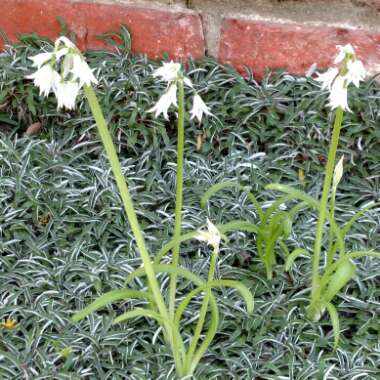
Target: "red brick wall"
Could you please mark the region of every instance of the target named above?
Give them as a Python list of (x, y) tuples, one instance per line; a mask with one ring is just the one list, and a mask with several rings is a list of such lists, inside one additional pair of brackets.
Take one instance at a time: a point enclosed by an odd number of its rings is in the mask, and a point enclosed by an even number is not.
[(0, 0), (0, 30), (4, 31), (12, 41), (21, 33), (35, 32), (53, 39), (59, 34), (60, 26), (55, 17), (62, 16), (76, 36), (78, 45), (83, 49), (99, 49), (105, 47), (94, 35), (108, 31), (117, 31), (122, 23), (127, 26), (132, 36), (132, 48), (134, 52), (146, 54), (151, 58), (158, 59), (166, 52), (174, 59), (184, 60), (188, 57), (201, 58), (207, 51), (218, 58), (221, 62), (233, 64), (238, 70), (243, 71), (245, 66), (251, 67), (259, 79), (266, 68), (284, 68), (293, 73), (302, 74), (315, 62), (320, 69), (328, 67), (335, 52), (335, 45), (352, 43), (361, 58), (372, 72), (380, 72), (380, 0), (265, 0), (169, 0), (121, 2), (94, 0)]

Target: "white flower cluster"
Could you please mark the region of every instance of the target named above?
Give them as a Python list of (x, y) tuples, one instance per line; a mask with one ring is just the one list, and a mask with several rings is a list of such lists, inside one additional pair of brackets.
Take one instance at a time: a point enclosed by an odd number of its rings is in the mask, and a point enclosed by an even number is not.
[(361, 61), (357, 59), (353, 47), (349, 44), (343, 46), (337, 45), (339, 52), (333, 63), (336, 64), (340, 64), (340, 67), (331, 68), (323, 74), (319, 74), (317, 81), (321, 82), (321, 88), (330, 90), (329, 102), (328, 106), (334, 109), (340, 107), (344, 110), (351, 111), (348, 105), (347, 98), (347, 87), (352, 83), (357, 87), (359, 87), (359, 83), (364, 80), (366, 74), (365, 69)]
[[(162, 80), (168, 82), (168, 87), (165, 93), (160, 98), (156, 104), (147, 112), (154, 112), (156, 118), (162, 113), (165, 119), (168, 120), (168, 111), (171, 105), (178, 107), (177, 98), (177, 82), (181, 77), (181, 64), (172, 62), (163, 62), (163, 66), (157, 69), (152, 75), (156, 78), (158, 77)], [(192, 120), (195, 117), (201, 122), (203, 114), (208, 115), (212, 115), (209, 109), (200, 96), (196, 93), (193, 99), (193, 106), (190, 112)], [(183, 77), (184, 84), (192, 89), (193, 87), (191, 80), (187, 77)]]
[(33, 80), (35, 85), (40, 88), (40, 95), (47, 96), (50, 92), (54, 93), (58, 101), (58, 109), (64, 107), (72, 110), (75, 106), (75, 101), (81, 87), (85, 84), (89, 86), (92, 83), (97, 84), (97, 81), (93, 74), (92, 70), (88, 66), (77, 47), (67, 38), (63, 36), (56, 40), (53, 52), (45, 52), (29, 58), (33, 62), (33, 66), (37, 67), (37, 71), (26, 77)]

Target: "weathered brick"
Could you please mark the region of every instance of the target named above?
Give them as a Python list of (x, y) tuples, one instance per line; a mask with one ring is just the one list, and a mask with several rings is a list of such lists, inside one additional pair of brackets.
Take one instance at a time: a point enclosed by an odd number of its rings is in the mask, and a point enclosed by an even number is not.
[(52, 39), (56, 38), (60, 31), (60, 24), (56, 21), (57, 16), (62, 16), (69, 27), (75, 34), (78, 45), (83, 49), (87, 48), (94, 49), (105, 47), (104, 43), (96, 38), (97, 34), (109, 31), (118, 31), (121, 24), (126, 25), (132, 36), (132, 51), (146, 54), (151, 58), (161, 58), (164, 53), (175, 59), (184, 59), (188, 57), (199, 58), (204, 55), (205, 45), (200, 16), (191, 11), (171, 10), (164, 10), (126, 5), (103, 4), (83, 2), (72, 2), (68, 0), (1, 0), (0, 5), (1, 18), (0, 23), (0, 29), (5, 32), (11, 40), (15, 40), (20, 33), (27, 33), (34, 32)]
[(91, 4), (91, 8), (88, 4), (82, 3), (77, 5), (79, 12), (86, 19), (87, 31), (88, 32), (87, 43), (87, 48), (102, 48), (106, 45), (94, 36), (102, 32), (118, 30), (121, 24), (125, 24), (132, 35), (132, 49), (134, 52), (145, 53), (151, 58), (161, 58), (166, 51), (171, 56), (175, 58), (180, 59), (191, 56), (195, 58), (203, 57), (205, 50), (205, 46), (201, 21), (199, 15), (192, 12), (156, 10), (147, 8), (97, 4)]
[(380, 34), (370, 31), (320, 26), (309, 26), (301, 24), (269, 22), (228, 18), (223, 21), (220, 41), (219, 58), (221, 62), (234, 65), (240, 72), (244, 72), (244, 65), (251, 67), (258, 78), (262, 77), (266, 67), (274, 69), (283, 68), (294, 74), (303, 74), (315, 62), (319, 68), (326, 68), (330, 66), (336, 53), (336, 45), (343, 45), (349, 43), (353, 45), (358, 55), (371, 71), (379, 71), (380, 61)]

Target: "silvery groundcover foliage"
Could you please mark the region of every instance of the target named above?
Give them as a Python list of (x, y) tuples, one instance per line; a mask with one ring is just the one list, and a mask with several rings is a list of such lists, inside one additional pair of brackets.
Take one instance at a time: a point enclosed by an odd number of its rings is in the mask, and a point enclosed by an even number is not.
[[(155, 323), (140, 319), (112, 326), (112, 319), (127, 307), (122, 303), (98, 311), (76, 326), (68, 321), (72, 314), (108, 290), (122, 287), (126, 277), (140, 262), (106, 158), (99, 143), (94, 123), (86, 103), (79, 95), (76, 111), (58, 110), (54, 98), (41, 99), (38, 90), (24, 76), (30, 74), (30, 58), (50, 43), (33, 36), (24, 36), (18, 46), (11, 46), (1, 58), (0, 93), (0, 282), (0, 379), (175, 379), (173, 362)], [(244, 80), (231, 69), (207, 59), (188, 66), (187, 75), (215, 117), (204, 118), (201, 128), (196, 119), (186, 118), (185, 179), (183, 230), (201, 228), (208, 215), (215, 221), (257, 218), (255, 210), (241, 193), (229, 188), (211, 200), (206, 211), (200, 207), (200, 198), (210, 186), (224, 180), (237, 180), (250, 187), (260, 202), (270, 205), (276, 195), (263, 189), (270, 181), (295, 185), (315, 196), (320, 191), (332, 117), (326, 106), (328, 95), (312, 77), (294, 77), (282, 72), (270, 73), (259, 85), (249, 72)], [(334, 353), (331, 323), (326, 315), (317, 325), (305, 320), (310, 273), (309, 256), (299, 258), (289, 273), (285, 273), (280, 258), (272, 281), (266, 280), (264, 267), (257, 258), (253, 233), (235, 232), (221, 248), (217, 275), (242, 280), (254, 292), (256, 305), (252, 316), (245, 315), (242, 300), (231, 290), (217, 292), (222, 316), (217, 336), (197, 369), (195, 379), (380, 379), (379, 317), (380, 313), (380, 260), (367, 258), (357, 261), (358, 270), (354, 280), (340, 292), (335, 302), (341, 321), (341, 343)], [(99, 82), (97, 93), (113, 134), (147, 240), (153, 251), (159, 250), (161, 240), (171, 239), (174, 212), (176, 141), (175, 112), (169, 112), (169, 119), (155, 118), (150, 109), (166, 88), (165, 83), (158, 85), (152, 74), (160, 65), (129, 54), (130, 39), (123, 29), (116, 53), (88, 52), (86, 57)], [(380, 198), (380, 85), (372, 78), (350, 91), (348, 104), (353, 113), (345, 116), (339, 153), (345, 156), (344, 174), (338, 189), (336, 214), (338, 221), (347, 221), (357, 209)], [(380, 250), (379, 209), (374, 209), (363, 216), (346, 239), (351, 249), (363, 246)], [(307, 210), (297, 216), (287, 243), (289, 247), (302, 247), (313, 239), (316, 220), (315, 212)], [(206, 251), (184, 244), (181, 256), (186, 266), (196, 273), (207, 275)], [(37, 135), (24, 134), (27, 127), (39, 121), (43, 127)], [(194, 106), (190, 98), (187, 110)]]

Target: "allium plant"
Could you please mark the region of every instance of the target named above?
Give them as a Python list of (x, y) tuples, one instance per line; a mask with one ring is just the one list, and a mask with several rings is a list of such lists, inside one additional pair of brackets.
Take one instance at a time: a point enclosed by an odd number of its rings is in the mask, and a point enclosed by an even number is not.
[[(82, 86), (97, 126), (100, 137), (111, 165), (129, 223), (133, 233), (142, 262), (142, 266), (130, 274), (126, 280), (125, 288), (110, 291), (97, 299), (90, 305), (73, 316), (72, 321), (77, 322), (105, 305), (121, 300), (138, 299), (146, 301), (146, 307), (135, 308), (122, 314), (115, 319), (113, 323), (120, 323), (137, 317), (152, 318), (162, 327), (165, 341), (171, 348), (178, 378), (182, 378), (193, 374), (200, 360), (207, 350), (217, 331), (219, 322), (219, 311), (212, 288), (228, 287), (236, 289), (244, 299), (249, 313), (253, 312), (253, 298), (251, 292), (239, 281), (214, 279), (221, 238), (226, 239), (223, 233), (235, 229), (235, 225), (216, 226), (208, 220), (208, 231), (194, 231), (181, 236), (181, 218), (183, 198), (184, 124), (185, 85), (193, 92), (194, 100), (190, 118), (196, 117), (201, 123), (203, 114), (211, 115), (210, 110), (196, 92), (189, 78), (185, 77), (179, 63), (166, 63), (152, 74), (168, 83), (168, 87), (155, 106), (149, 110), (158, 116), (162, 113), (167, 119), (170, 106), (178, 107), (178, 136), (175, 223), (173, 240), (164, 245), (153, 260), (150, 254), (135, 211), (130, 193), (108, 128), (94, 90), (90, 85), (98, 82), (77, 47), (67, 37), (60, 37), (55, 44), (53, 52), (45, 52), (30, 58), (38, 71), (26, 77), (34, 80), (35, 85), (40, 88), (40, 94), (44, 96), (54, 93), (58, 102), (58, 108), (64, 107), (70, 109), (74, 109), (77, 96)], [(179, 266), (180, 243), (190, 238), (205, 242), (213, 248), (207, 281), (183, 267)], [(193, 299), (202, 293), (203, 299), (198, 318), (191, 338), (186, 334), (187, 340), (183, 340), (181, 324), (186, 309)], [(192, 289), (177, 306), (176, 299), (177, 294), (176, 287), (179, 276), (193, 284)], [(164, 299), (166, 292), (162, 290), (156, 276), (161, 273), (170, 274), (169, 300)], [(147, 288), (136, 290), (130, 287), (135, 278), (147, 278)], [(160, 259), (172, 249), (171, 264), (161, 264)], [(210, 321), (205, 332), (206, 318), (209, 312)]]
[[(334, 346), (337, 346), (339, 338), (339, 319), (337, 310), (331, 301), (338, 293), (355, 275), (356, 267), (353, 259), (365, 256), (380, 257), (380, 252), (370, 251), (365, 251), (346, 252), (345, 245), (345, 237), (356, 220), (365, 213), (368, 209), (378, 204), (373, 204), (364, 208), (357, 213), (341, 228), (335, 223), (334, 212), (336, 189), (343, 175), (343, 156), (335, 166), (336, 157), (344, 111), (352, 112), (348, 105), (347, 93), (350, 83), (358, 87), (365, 77), (365, 70), (361, 61), (357, 59), (353, 48), (350, 44), (337, 47), (339, 52), (334, 62), (337, 66), (318, 76), (317, 81), (321, 82), (321, 88), (329, 90), (329, 101), (328, 105), (332, 110), (336, 109), (335, 120), (332, 132), (321, 198), (316, 200), (302, 191), (285, 185), (277, 184), (269, 184), (266, 188), (283, 192), (295, 199), (301, 200), (310, 207), (318, 210), (318, 216), (312, 258), (312, 278), (310, 303), (307, 310), (308, 317), (314, 321), (318, 321), (326, 309), (330, 316), (334, 331)], [(321, 273), (321, 252), (324, 252), (324, 262)], [(323, 238), (325, 232), (327, 232), (326, 245)], [(328, 224), (328, 230), (326, 231), (326, 220)], [(300, 251), (296, 254), (304, 253)], [(292, 260), (296, 259), (295, 255)]]
[(235, 181), (225, 181), (217, 184), (208, 189), (201, 200), (201, 207), (204, 208), (211, 197), (217, 193), (227, 188), (234, 188), (246, 193), (248, 199), (255, 208), (258, 221), (258, 223), (254, 223), (249, 221), (242, 221), (236, 220), (231, 222), (238, 228), (245, 231), (254, 233), (257, 253), (265, 268), (267, 279), (271, 280), (273, 276), (273, 268), (277, 262), (277, 254), (280, 249), (286, 258), (286, 262), (285, 266), (288, 267), (295, 257), (303, 253), (303, 249), (297, 248), (292, 252), (289, 251), (284, 241), (290, 236), (292, 227), (293, 220), (298, 212), (307, 205), (303, 202), (299, 203), (287, 211), (283, 210), (281, 206), (293, 198), (292, 196), (286, 195), (276, 200), (266, 209), (262, 207), (252, 192), (246, 187)]

